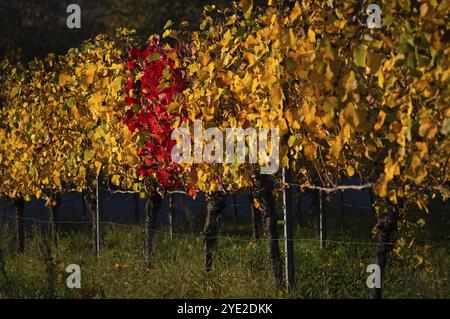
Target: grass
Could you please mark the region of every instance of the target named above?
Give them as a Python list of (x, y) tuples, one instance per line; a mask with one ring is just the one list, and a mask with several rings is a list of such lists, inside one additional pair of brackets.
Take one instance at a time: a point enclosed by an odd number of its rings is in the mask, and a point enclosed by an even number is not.
[[(201, 234), (198, 228), (192, 233), (178, 227), (177, 231), (183, 236), (177, 236), (171, 241), (166, 234), (159, 234), (156, 239), (156, 251), (150, 268), (145, 267), (143, 252), (143, 235), (141, 227), (106, 226), (101, 256), (98, 260), (91, 254), (90, 237), (86, 229), (64, 228), (61, 232), (58, 248), (53, 247), (51, 260), (46, 256), (43, 244), (46, 240), (42, 230), (35, 228), (28, 233), (26, 254), (21, 255), (15, 254), (13, 249), (14, 243), (10, 227), (3, 230), (0, 242), (0, 298), (44, 298), (48, 297), (65, 298), (370, 298), (372, 292), (366, 286), (366, 266), (374, 262), (374, 246), (349, 244), (329, 244), (327, 248), (321, 249), (316, 241), (295, 241), (296, 283), (294, 289), (289, 292), (275, 289), (268, 263), (267, 242), (263, 240), (255, 244), (248, 240), (251, 231), (247, 221), (234, 222), (225, 220), (215, 258), (213, 271), (207, 274), (203, 269), (203, 255)], [(428, 269), (414, 266), (410, 258), (390, 258), (383, 284), (385, 298), (450, 298), (450, 244), (434, 246), (427, 254)], [(343, 241), (370, 241), (370, 227), (374, 221), (366, 214), (347, 214), (346, 232), (340, 231), (337, 219), (329, 218), (330, 238)], [(73, 263), (81, 265), (82, 274), (81, 289), (67, 289), (65, 282), (67, 277), (66, 266)], [(428, 243), (448, 238), (448, 215), (443, 226), (439, 220), (445, 215), (437, 215), (436, 230), (422, 233), (422, 237), (427, 239)], [(313, 220), (297, 231), (295, 238), (314, 238)], [(52, 295), (48, 287), (52, 280), (55, 284), (55, 290)], [(415, 255), (415, 248), (406, 253)]]

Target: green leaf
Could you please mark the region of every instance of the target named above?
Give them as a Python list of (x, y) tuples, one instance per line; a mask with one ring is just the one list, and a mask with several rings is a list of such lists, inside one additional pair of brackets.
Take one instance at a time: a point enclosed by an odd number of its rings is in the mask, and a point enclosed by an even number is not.
[(68, 98), (66, 102), (69, 107), (69, 108), (73, 106), (75, 102), (75, 98), (73, 97), (69, 97), (71, 98)]
[(170, 68), (167, 64), (163, 70), (163, 73), (162, 73), (165, 79), (168, 80), (171, 78)]
[(165, 25), (164, 24), (163, 30), (165, 30), (174, 24), (175, 23), (171, 20), (168, 20)]
[(441, 129), (441, 133), (444, 135), (449, 135), (450, 131), (450, 118), (446, 118), (443, 122), (443, 124)]
[(204, 9), (206, 12), (210, 12), (214, 10), (216, 6), (214, 5), (206, 5), (204, 8)]
[(356, 48), (355, 49), (353, 53), (353, 57), (355, 65), (361, 67), (365, 67), (366, 65), (366, 60), (367, 54), (366, 47), (363, 45), (361, 45)]
[(170, 103), (168, 107), (168, 111), (171, 113), (177, 111), (181, 110), (180, 109), (180, 104), (175, 102), (171, 102), (173, 103)]
[(414, 39), (407, 35), (408, 34), (403, 33), (400, 37), (400, 53), (415, 53), (414, 46)]
[(239, 4), (240, 8), (241, 7), (244, 14), (245, 19), (247, 19), (250, 17), (253, 6), (253, 0), (241, 0)]
[(389, 26), (391, 25), (394, 20), (394, 16), (390, 13), (388, 14), (387, 14), (385, 18), (383, 20), (383, 25), (388, 27)]
[(161, 58), (160, 54), (159, 54), (156, 52), (153, 53), (147, 57), (146, 61), (149, 63), (155, 61), (159, 60)]
[(422, 218), (418, 220), (417, 223), (420, 227), (423, 227), (425, 224), (426, 223), (424, 219), (422, 219)]

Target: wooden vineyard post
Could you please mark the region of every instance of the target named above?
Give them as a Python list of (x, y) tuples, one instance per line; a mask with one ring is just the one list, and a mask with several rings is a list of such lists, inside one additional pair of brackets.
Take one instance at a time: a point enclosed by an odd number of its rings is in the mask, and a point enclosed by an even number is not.
[(322, 248), (326, 247), (327, 232), (326, 225), (326, 217), (324, 213), (323, 206), (323, 197), (322, 190), (319, 190), (319, 235), (320, 247)]
[(25, 237), (24, 216), (24, 205), (25, 203), (23, 198), (19, 196), (14, 202), (16, 209), (16, 229), (17, 245), (18, 253), (22, 254), (23, 253), (25, 252)]
[(295, 195), (296, 195), (295, 205), (296, 207), (296, 216), (297, 228), (299, 229), (306, 224), (304, 219), (302, 207), (302, 193), (297, 190)]
[(345, 219), (343, 207), (344, 197), (344, 191), (340, 190), (342, 191), (338, 191), (339, 197), (339, 208), (338, 208), (340, 220), (341, 228), (341, 230), (344, 234), (345, 230)]
[(171, 242), (173, 240), (174, 226), (175, 218), (175, 214), (173, 202), (173, 194), (169, 194), (168, 199), (168, 211), (169, 233)]
[(99, 187), (99, 175), (97, 175), (96, 178), (96, 226), (96, 255), (98, 259), (100, 256), (100, 199), (99, 194), (100, 196)]
[(292, 215), (292, 211), (288, 207), (287, 203), (290, 202), (291, 198), (290, 193), (286, 186), (286, 170), (284, 167), (282, 170), (283, 186), (284, 184), (283, 193), (283, 213), (284, 217), (285, 253), (285, 263), (286, 285), (286, 289), (289, 291), (294, 285), (295, 278), (294, 265), (294, 253), (293, 236)]

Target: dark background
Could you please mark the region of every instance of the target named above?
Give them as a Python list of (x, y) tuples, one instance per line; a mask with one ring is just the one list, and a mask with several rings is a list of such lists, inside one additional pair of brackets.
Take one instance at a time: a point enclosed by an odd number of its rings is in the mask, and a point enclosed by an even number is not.
[[(94, 37), (98, 34), (103, 33), (113, 34), (117, 27), (135, 28), (139, 34), (147, 37), (152, 34), (161, 32), (167, 20), (180, 21), (187, 20), (190, 24), (190, 28), (194, 28), (199, 24), (204, 5), (213, 3), (222, 8), (231, 4), (231, 0), (169, 0), (31, 0), (0, 0), (0, 7), (0, 59), (7, 58), (13, 61), (28, 61), (36, 57), (42, 57), (49, 53), (64, 54), (69, 48), (78, 46), (82, 41)], [(77, 4), (81, 7), (81, 29), (69, 29), (66, 24), (66, 20), (70, 13), (66, 13), (67, 6), (72, 3)]]

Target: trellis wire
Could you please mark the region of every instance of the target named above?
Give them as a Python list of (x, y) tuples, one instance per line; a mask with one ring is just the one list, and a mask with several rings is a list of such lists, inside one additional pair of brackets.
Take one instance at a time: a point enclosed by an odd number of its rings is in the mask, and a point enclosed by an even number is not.
[[(348, 241), (327, 239), (324, 242), (336, 244), (367, 245), (369, 246), (386, 245), (394, 245), (397, 243), (391, 242), (376, 243), (374, 242)], [(101, 224), (111, 225), (137, 229), (143, 227), (142, 225), (138, 225), (126, 224), (116, 222), (106, 221), (100, 221), (100, 225)], [(228, 236), (216, 236), (212, 238), (218, 239), (229, 240), (239, 242), (255, 242), (255, 239), (245, 238), (239, 238)], [(179, 233), (174, 232), (172, 236), (188, 239), (203, 239), (203, 236), (190, 235)], [(312, 238), (293, 238), (287, 240), (295, 242), (320, 242), (320, 239)], [(61, 224), (90, 224), (92, 221), (58, 221), (54, 223)], [(50, 221), (37, 219), (35, 218), (25, 217), (20, 219), (25, 221), (29, 221), (37, 223), (48, 224)], [(154, 233), (170, 236), (170, 232), (165, 231), (157, 229), (151, 229)], [(259, 242), (272, 241), (270, 240), (279, 241), (283, 239), (275, 239), (261, 238), (257, 240)], [(432, 246), (444, 244), (450, 244), (450, 241), (436, 242)], [(16, 219), (16, 217), (14, 216), (5, 215), (4, 218)]]
[[(297, 242), (321, 242), (337, 244), (342, 244), (365, 245), (371, 246), (384, 245), (394, 245), (397, 243), (391, 242), (378, 243), (372, 242), (344, 241), (340, 240), (308, 238), (289, 238), (283, 240)], [(292, 183), (285, 183), (285, 184), (302, 188), (316, 189), (328, 193), (340, 190), (362, 190), (374, 186), (370, 183), (361, 185), (347, 185), (337, 186), (333, 188), (327, 188), (308, 185), (304, 185)], [(133, 228), (142, 228), (142, 225), (136, 225), (126, 224), (108, 221), (100, 221), (96, 224), (107, 224), (117, 226)], [(254, 239), (235, 238), (228, 236), (214, 236), (215, 239), (220, 239), (244, 242), (255, 242)], [(110, 192), (112, 194), (116, 193), (133, 194), (140, 193), (135, 191), (118, 190), (114, 190), (98, 187), (98, 190), (102, 190)], [(203, 236), (196, 236), (183, 234), (173, 232), (172, 236), (190, 239), (203, 239)], [(92, 221), (57, 221), (56, 224), (90, 224)], [(23, 217), (22, 220), (31, 222), (48, 224), (49, 221), (32, 218)], [(342, 206), (350, 207), (354, 207), (362, 209), (371, 209), (370, 207), (364, 206), (359, 206), (348, 204), (342, 204)], [(166, 232), (158, 229), (151, 229), (153, 232), (170, 236), (170, 232)], [(449, 244), (450, 241), (444, 241), (433, 244), (432, 247), (443, 244)], [(261, 238), (256, 241), (268, 241), (273, 240), (278, 241), (282, 239), (275, 239)], [(12, 201), (1, 206), (0, 209), (13, 205)], [(169, 194), (186, 194), (182, 191), (173, 191)], [(3, 215), (2, 217), (17, 219), (16, 216)], [(65, 199), (62, 201), (70, 201), (76, 199)], [(235, 206), (243, 206), (238, 204)]]

